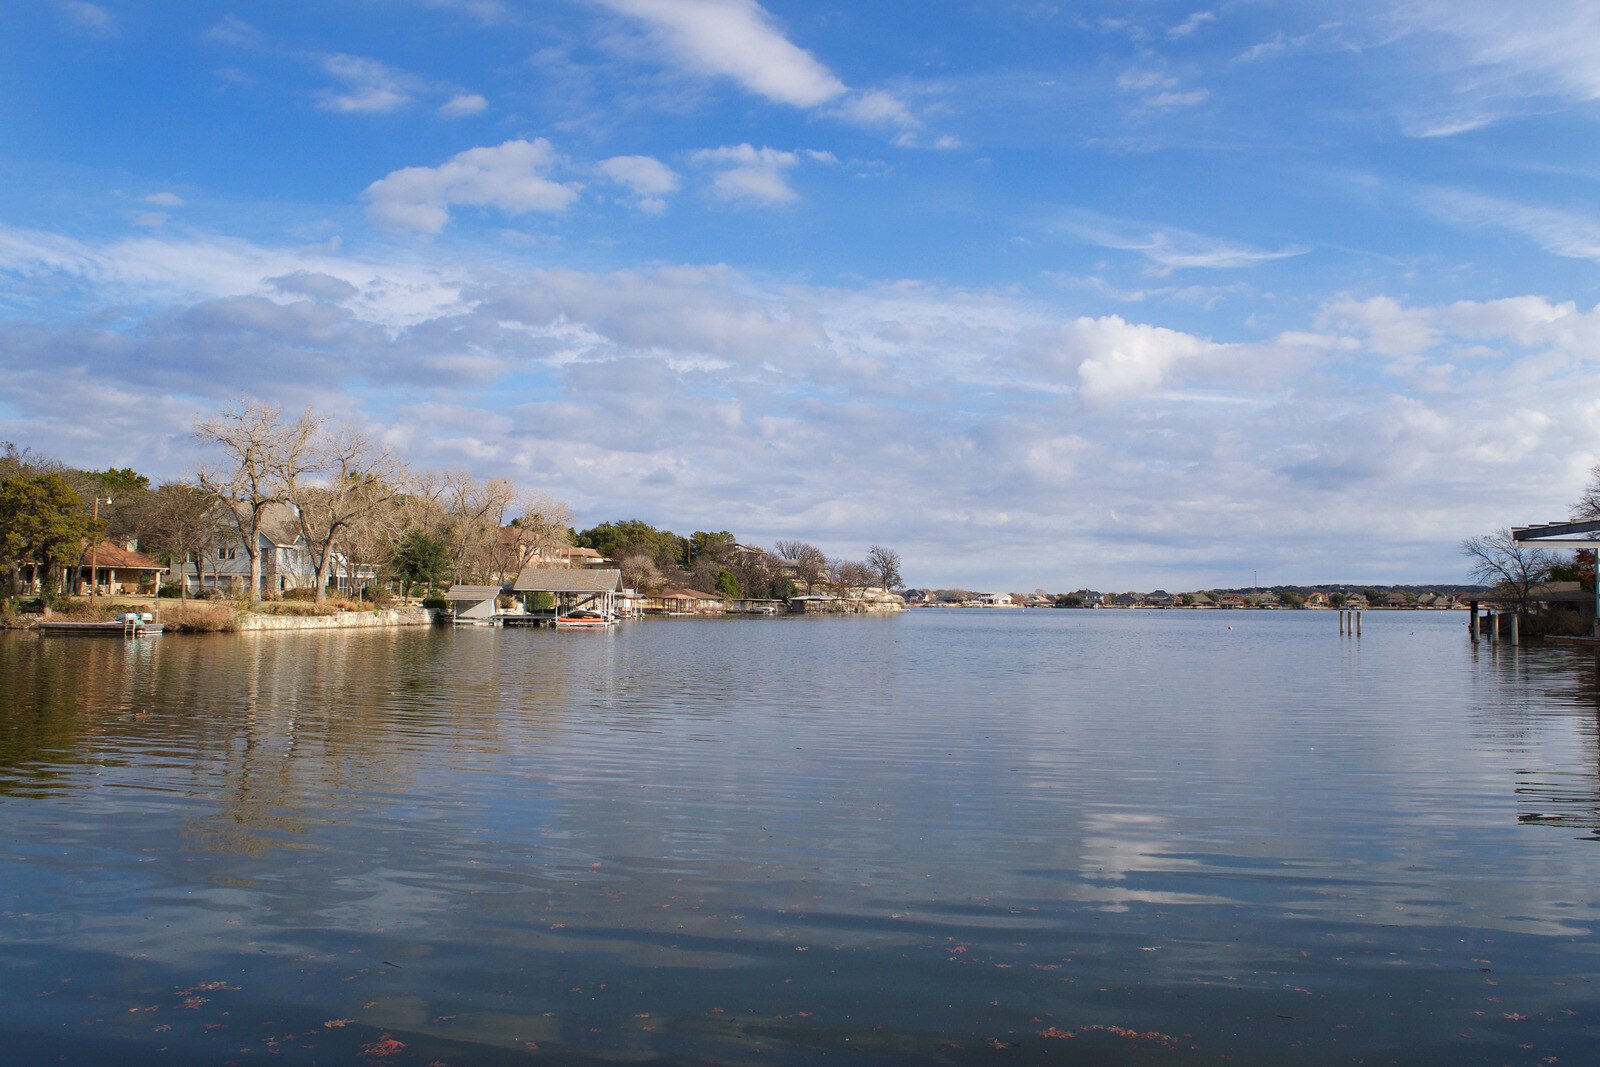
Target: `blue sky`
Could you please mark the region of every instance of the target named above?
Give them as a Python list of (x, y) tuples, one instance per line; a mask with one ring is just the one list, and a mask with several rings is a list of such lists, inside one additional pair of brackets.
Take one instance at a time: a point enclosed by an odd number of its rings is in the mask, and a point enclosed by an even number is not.
[(130, 464), (159, 477), (180, 477), (198, 460), (188, 427), (243, 392), (369, 425), (416, 466), (468, 468), (568, 499), (582, 523), (636, 516), (677, 529), (728, 528), (752, 543), (799, 536), (849, 559), (876, 542), (899, 547), (912, 583), (1014, 588), (1184, 588), (1264, 582), (1461, 580), (1458, 540), (1496, 526), (1561, 517), (1600, 457), (1600, 208), (1600, 6), (1556, 0), (1527, 9), (1473, 0), (1346, 3), (758, 3), (748, 0), (333, 0), (316, 5), (41, 0), (0, 17), (0, 434), (85, 466)]

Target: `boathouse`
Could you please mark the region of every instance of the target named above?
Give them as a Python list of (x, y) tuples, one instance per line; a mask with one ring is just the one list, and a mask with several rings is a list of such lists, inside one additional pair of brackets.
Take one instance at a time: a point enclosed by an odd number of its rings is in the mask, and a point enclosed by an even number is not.
[[(607, 568), (550, 567), (533, 565), (525, 568), (514, 583), (513, 591), (523, 599), (525, 609), (531, 613), (560, 615), (579, 610), (597, 611), (608, 618), (615, 618), (617, 613), (617, 595), (623, 591), (621, 569)], [(543, 604), (541, 594), (548, 596), (550, 600)]]
[(497, 610), (497, 602), (502, 587), (490, 585), (452, 585), (443, 595), (443, 599), (450, 603), (455, 621), (492, 623)]

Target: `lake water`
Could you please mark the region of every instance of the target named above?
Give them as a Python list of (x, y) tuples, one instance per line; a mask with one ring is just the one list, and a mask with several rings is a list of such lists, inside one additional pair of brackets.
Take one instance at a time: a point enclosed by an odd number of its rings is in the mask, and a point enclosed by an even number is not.
[(920, 611), (890, 618), (641, 621), (608, 633), (448, 631), (95, 639), (0, 635), (0, 1053), (6, 1063), (440, 1063), (563, 1062), (806, 1063), (1167, 1062), (1593, 1063), (1599, 1029), (1600, 755), (1594, 658), (1564, 647), (1472, 647), (1462, 613), (1368, 613), (1360, 640), (1339, 636), (1334, 612)]

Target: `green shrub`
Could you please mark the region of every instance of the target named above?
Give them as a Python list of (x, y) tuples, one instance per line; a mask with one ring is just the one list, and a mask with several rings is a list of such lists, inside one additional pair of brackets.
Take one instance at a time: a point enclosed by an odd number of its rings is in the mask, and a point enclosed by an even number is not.
[(433, 595), (423, 599), (421, 603), (422, 607), (429, 610), (446, 610), (449, 606), (449, 602), (442, 596)]

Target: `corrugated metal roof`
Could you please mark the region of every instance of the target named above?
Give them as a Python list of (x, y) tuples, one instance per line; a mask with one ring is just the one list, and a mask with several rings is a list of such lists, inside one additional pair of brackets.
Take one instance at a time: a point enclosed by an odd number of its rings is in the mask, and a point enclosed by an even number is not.
[(501, 590), (499, 586), (463, 585), (454, 585), (443, 594), (444, 599), (457, 602), (462, 601), (481, 601), (497, 598)]
[(588, 569), (530, 566), (522, 571), (513, 587), (518, 592), (581, 593), (617, 591), (621, 589), (621, 569)]

